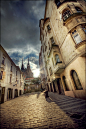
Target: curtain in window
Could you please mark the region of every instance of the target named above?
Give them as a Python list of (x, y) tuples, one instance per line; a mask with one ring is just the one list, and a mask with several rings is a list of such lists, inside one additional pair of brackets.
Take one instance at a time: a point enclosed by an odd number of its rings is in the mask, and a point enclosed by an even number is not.
[(83, 89), (81, 85), (80, 81), (76, 72), (73, 70), (72, 72), (72, 76), (74, 83), (74, 84), (76, 88), (76, 90), (80, 90)]

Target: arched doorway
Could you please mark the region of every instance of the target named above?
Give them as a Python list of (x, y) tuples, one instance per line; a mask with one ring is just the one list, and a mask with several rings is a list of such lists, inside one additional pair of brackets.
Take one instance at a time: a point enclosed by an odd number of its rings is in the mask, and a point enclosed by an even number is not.
[(81, 83), (77, 74), (75, 70), (73, 70), (71, 71), (71, 75), (74, 85), (75, 89), (78, 90), (82, 90), (83, 89)]
[(57, 78), (57, 84), (59, 92), (60, 95), (61, 93), (61, 87), (60, 83), (61, 79), (59, 78)]
[(15, 97), (18, 97), (18, 91), (19, 90), (15, 89)]
[(14, 91), (10, 88), (8, 88), (7, 95), (7, 100), (12, 99), (12, 91)]
[(54, 92), (56, 92), (56, 90), (54, 82), (53, 83)]

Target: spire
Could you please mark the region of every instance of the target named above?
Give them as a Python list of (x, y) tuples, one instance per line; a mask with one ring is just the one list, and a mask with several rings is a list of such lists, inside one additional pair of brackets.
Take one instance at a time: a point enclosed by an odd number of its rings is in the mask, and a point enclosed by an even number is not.
[(22, 57), (22, 63), (21, 70), (24, 70), (23, 59)]
[(28, 66), (29, 64), (29, 57), (28, 59)]

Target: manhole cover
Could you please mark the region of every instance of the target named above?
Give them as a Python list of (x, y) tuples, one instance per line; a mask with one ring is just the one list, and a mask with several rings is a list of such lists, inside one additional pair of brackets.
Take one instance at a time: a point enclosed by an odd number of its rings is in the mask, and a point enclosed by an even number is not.
[(79, 119), (83, 116), (79, 114), (72, 114), (70, 117), (74, 118)]

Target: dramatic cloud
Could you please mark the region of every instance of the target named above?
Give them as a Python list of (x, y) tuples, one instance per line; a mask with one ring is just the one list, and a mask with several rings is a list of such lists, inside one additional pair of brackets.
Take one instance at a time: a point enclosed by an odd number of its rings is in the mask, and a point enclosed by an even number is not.
[(40, 48), (41, 44), (39, 39), (40, 35), (39, 28), (39, 20), (44, 17), (45, 3), (47, 1), (43, 0), (39, 0), (41, 1), (35, 0), (37, 1), (17, 0), (13, 0), (15, 1), (9, 0), (11, 1), (1, 1), (1, 37), (1, 44), (7, 52), (14, 62), (15, 64), (20, 66), (21, 68), (22, 58), (23, 58), (25, 66), (26, 68), (28, 59), (29, 56), (30, 63), (32, 70), (38, 68), (38, 63)]

